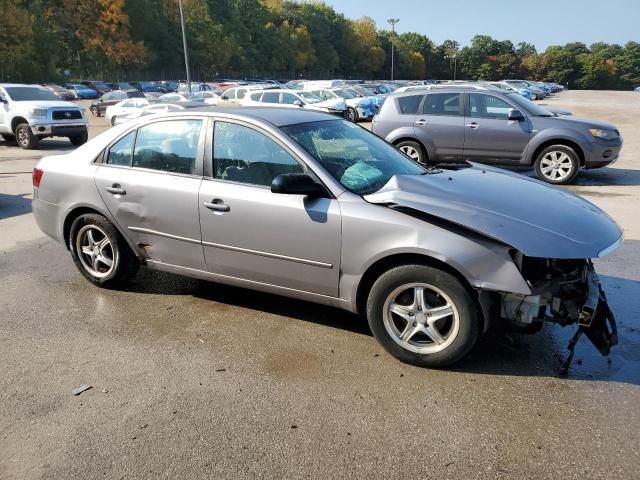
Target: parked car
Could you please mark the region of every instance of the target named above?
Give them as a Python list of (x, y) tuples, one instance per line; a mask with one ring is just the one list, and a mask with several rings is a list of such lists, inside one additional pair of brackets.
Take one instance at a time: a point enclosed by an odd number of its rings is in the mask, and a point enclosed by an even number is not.
[(156, 85), (150, 82), (131, 81), (133, 82), (129, 82), (134, 88), (144, 93), (146, 98), (153, 100), (159, 98), (163, 94), (162, 90)]
[(367, 98), (358, 97), (356, 92), (350, 91), (350, 88), (313, 88), (313, 83), (309, 82), (304, 84), (303, 91), (310, 91), (321, 98), (324, 101), (330, 101), (343, 100), (346, 104), (347, 108), (346, 117), (349, 121), (356, 123), (361, 120), (366, 120), (372, 118), (375, 112), (375, 108), (373, 102)]
[(24, 149), (36, 149), (41, 139), (49, 137), (67, 137), (73, 145), (82, 145), (88, 140), (87, 120), (84, 114), (84, 110), (71, 102), (62, 101), (48, 89), (39, 85), (11, 84), (0, 84), (0, 134), (7, 140), (16, 140), (18, 146)]
[(99, 96), (96, 91), (85, 86), (80, 84), (67, 84), (63, 87), (75, 93), (79, 99), (95, 99)]
[(33, 214), (41, 230), (67, 248), (81, 275), (97, 287), (122, 288), (141, 266), (333, 306), (366, 316), (374, 336), (389, 353), (406, 363), (430, 367), (448, 366), (465, 357), (484, 331), (502, 325), (532, 333), (547, 319), (562, 325), (577, 325), (605, 356), (616, 342), (614, 320), (590, 258), (606, 256), (622, 243), (622, 231), (605, 212), (574, 194), (502, 170), (483, 166), (444, 171), (425, 168), (363, 128), (332, 116), (311, 111), (248, 107), (231, 111), (185, 111), (136, 121), (107, 131), (74, 153), (42, 159), (33, 171)]
[(533, 92), (536, 97), (531, 100), (539, 100), (545, 98), (548, 94), (543, 90), (539, 87), (533, 85), (523, 80), (504, 80), (504, 82), (516, 88), (525, 88)]
[(636, 92), (640, 92), (640, 85), (639, 87), (637, 87), (633, 90)]
[(144, 96), (141, 98), (128, 98), (106, 108), (105, 117), (108, 123), (115, 126), (118, 117), (126, 117), (134, 111), (145, 107), (149, 105), (149, 101)]
[(516, 92), (529, 100), (534, 100), (538, 97), (533, 91), (528, 88), (522, 87), (517, 87), (506, 82), (489, 82), (489, 84), (493, 86), (504, 90)]
[(178, 103), (155, 103), (132, 110), (126, 115), (117, 116), (112, 121), (112, 125), (117, 125), (146, 116), (171, 112), (181, 111), (194, 108), (203, 107), (202, 102), (182, 102)]
[(143, 93), (135, 89), (125, 91), (121, 90), (114, 90), (103, 95), (97, 100), (91, 103), (90, 112), (97, 117), (104, 115), (108, 107), (116, 104), (128, 98), (146, 98)]
[(72, 101), (77, 98), (75, 94), (68, 90), (56, 84), (50, 84), (42, 84), (43, 88), (44, 87), (56, 95), (60, 100), (65, 101)]
[(345, 117), (346, 109), (346, 103), (342, 100), (322, 100), (315, 92), (309, 91), (296, 91), (288, 89), (270, 89), (268, 90), (259, 90), (250, 92), (240, 103), (244, 106), (276, 106), (284, 108), (291, 108), (296, 109), (301, 108), (328, 113), (342, 117)]
[(202, 92), (197, 92), (192, 95), (191, 99), (203, 99), (204, 103), (211, 105), (217, 105), (223, 92), (224, 91), (200, 91)]
[(103, 82), (101, 81), (93, 80), (91, 81), (84, 81), (78, 82), (81, 84), (91, 89), (96, 91), (97, 95), (100, 96), (106, 93), (111, 91), (112, 89)]
[(258, 85), (245, 85), (247, 86), (242, 86), (230, 88), (226, 89), (220, 98), (220, 103), (225, 104), (240, 104), (248, 92), (256, 90), (262, 90), (270, 88), (272, 86)]
[(477, 85), (473, 86), (436, 86), (390, 95), (373, 121), (372, 131), (396, 146), (408, 156), (421, 163), (443, 163), (460, 162), (470, 159), (484, 163), (519, 166), (533, 166), (539, 179), (554, 184), (570, 183), (582, 168), (597, 168), (609, 165), (617, 160), (622, 146), (622, 139), (616, 127), (609, 123), (566, 116), (558, 116), (515, 93)]

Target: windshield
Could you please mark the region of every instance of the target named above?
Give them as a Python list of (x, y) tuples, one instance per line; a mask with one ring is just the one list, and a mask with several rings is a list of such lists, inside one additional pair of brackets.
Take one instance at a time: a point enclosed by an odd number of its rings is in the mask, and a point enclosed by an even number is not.
[(352, 89), (355, 90), (362, 95), (367, 96), (373, 96), (376, 94), (375, 93), (368, 89), (360, 86), (353, 86)]
[(315, 92), (303, 91), (298, 94), (303, 98), (307, 101), (307, 102), (311, 104), (321, 102), (322, 100)]
[(6, 87), (5, 89), (11, 100), (16, 101), (59, 101), (58, 97), (50, 91), (44, 88), (32, 87)]
[(554, 116), (553, 113), (525, 98), (518, 93), (512, 92), (505, 95), (513, 102), (517, 104), (526, 110), (526, 111), (535, 116), (545, 117), (549, 117)]
[(344, 99), (352, 99), (356, 98), (356, 96), (350, 92), (347, 91), (342, 89), (337, 89), (332, 91), (340, 97)]
[(282, 130), (318, 161), (321, 166), (347, 189), (359, 195), (367, 195), (380, 190), (394, 175), (419, 175), (427, 172), (424, 168), (372, 133), (350, 122), (343, 120), (329, 120), (284, 126)]

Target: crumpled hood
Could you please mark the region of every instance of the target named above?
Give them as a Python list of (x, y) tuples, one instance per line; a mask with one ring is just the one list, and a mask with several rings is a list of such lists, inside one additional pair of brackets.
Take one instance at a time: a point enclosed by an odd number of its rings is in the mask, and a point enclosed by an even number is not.
[(416, 176), (395, 176), (379, 191), (364, 197), (367, 202), (407, 207), (468, 228), (513, 247), (527, 256), (562, 259), (596, 257), (621, 239), (622, 231), (608, 215), (589, 202), (573, 194), (533, 179), (496, 168), (475, 164), (470, 168)]

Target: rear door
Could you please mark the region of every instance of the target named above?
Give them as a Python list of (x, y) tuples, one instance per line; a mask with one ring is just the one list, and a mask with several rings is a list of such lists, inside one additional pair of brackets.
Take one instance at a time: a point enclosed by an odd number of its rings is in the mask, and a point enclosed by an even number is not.
[(465, 118), (464, 158), (487, 163), (518, 163), (529, 141), (531, 132), (530, 123), (527, 116), (521, 121), (512, 121), (508, 120), (509, 109), (518, 109), (518, 107), (509, 103), (504, 97), (487, 93), (469, 93)]
[(205, 269), (201, 240), (198, 206), (198, 192), (202, 179), (202, 155), (204, 150), (203, 119), (187, 118), (181, 119), (161, 120), (145, 125), (122, 137), (108, 148), (95, 176), (95, 182), (103, 201), (121, 229), (145, 254), (148, 260), (201, 270)]
[(421, 110), (415, 118), (414, 126), (416, 136), (427, 149), (430, 160), (441, 162), (455, 162), (462, 161), (463, 157), (465, 133), (462, 96), (460, 93), (453, 92), (428, 93), (422, 105)]

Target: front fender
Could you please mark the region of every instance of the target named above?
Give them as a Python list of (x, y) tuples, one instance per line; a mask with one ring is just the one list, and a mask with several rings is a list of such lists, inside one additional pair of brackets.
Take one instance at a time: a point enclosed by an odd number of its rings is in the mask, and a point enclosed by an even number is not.
[(350, 303), (355, 311), (358, 287), (366, 271), (377, 262), (391, 256), (402, 254), (418, 255), (445, 263), (462, 275), (472, 287), (480, 290), (503, 291), (528, 295), (532, 292), (510, 256), (510, 247), (463, 228), (446, 222), (428, 221), (379, 205), (369, 204), (358, 197), (358, 200), (341, 202), (343, 221), (343, 244), (341, 264), (340, 297)]
[(552, 141), (560, 141), (564, 140), (579, 145), (585, 155), (589, 149), (593, 140), (578, 132), (576, 130), (560, 128), (552, 128), (550, 129), (546, 129), (535, 135), (530, 141), (525, 152), (526, 164), (533, 164), (535, 161), (534, 155), (537, 149), (543, 144)]

